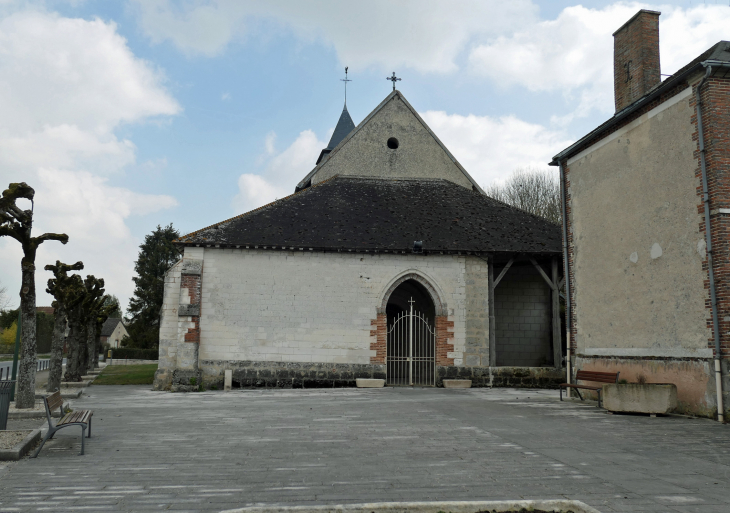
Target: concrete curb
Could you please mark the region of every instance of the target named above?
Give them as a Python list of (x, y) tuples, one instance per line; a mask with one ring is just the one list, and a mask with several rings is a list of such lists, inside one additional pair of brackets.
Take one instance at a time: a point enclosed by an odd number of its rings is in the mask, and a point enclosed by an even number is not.
[(16, 461), (18, 460), (28, 453), (31, 448), (41, 437), (41, 429), (35, 429), (30, 433), (22, 441), (10, 450), (0, 450), (0, 461)]
[[(42, 410), (19, 410), (9, 411), (8, 416), (9, 419), (33, 419), (37, 418), (42, 419), (46, 418), (45, 406)], [(60, 413), (56, 409), (52, 414), (52, 418), (60, 418)], [(64, 412), (70, 408), (70, 404), (66, 401), (63, 405)]]
[[(84, 389), (67, 389), (65, 390), (61, 390), (61, 397), (64, 399), (75, 399), (80, 397)], [(37, 390), (35, 395), (36, 399), (41, 399), (51, 394), (42, 390)]]
[(447, 512), (451, 513), (506, 512), (519, 511), (523, 509), (530, 511), (537, 509), (555, 513), (600, 513), (599, 511), (579, 501), (565, 500), (520, 500), (518, 501), (469, 501), (447, 502), (391, 502), (341, 505), (251, 507), (227, 510), (220, 513), (432, 513)]

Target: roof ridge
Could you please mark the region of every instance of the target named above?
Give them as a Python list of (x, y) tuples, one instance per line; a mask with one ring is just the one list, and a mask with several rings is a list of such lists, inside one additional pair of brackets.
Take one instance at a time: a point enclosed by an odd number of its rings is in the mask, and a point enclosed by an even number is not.
[(333, 176), (314, 185), (291, 194), (282, 198), (274, 200), (274, 201), (249, 211), (208, 226), (187, 234), (172, 241), (174, 243), (182, 243), (186, 241), (182, 240), (191, 237), (204, 231), (234, 220), (239, 219), (284, 201), (289, 199), (297, 195), (325, 184), (338, 177), (340, 175), (333, 175)]

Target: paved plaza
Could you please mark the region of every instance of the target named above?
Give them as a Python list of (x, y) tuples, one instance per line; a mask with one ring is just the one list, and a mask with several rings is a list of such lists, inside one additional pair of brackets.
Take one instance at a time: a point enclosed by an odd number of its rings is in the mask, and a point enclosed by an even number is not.
[(288, 504), (292, 505), (400, 501), (543, 499), (569, 498), (582, 501), (602, 512), (626, 511), (727, 513), (730, 509), (730, 428), (706, 419), (613, 415), (579, 402), (559, 402), (556, 391), (500, 389), (406, 389), (268, 390), (176, 394), (152, 392), (146, 387), (92, 386), (72, 407), (94, 409), (93, 432), (83, 457), (77, 456), (80, 445), (77, 428), (67, 428), (46, 444), (39, 458), (0, 465), (0, 511), (217, 511), (250, 505)]

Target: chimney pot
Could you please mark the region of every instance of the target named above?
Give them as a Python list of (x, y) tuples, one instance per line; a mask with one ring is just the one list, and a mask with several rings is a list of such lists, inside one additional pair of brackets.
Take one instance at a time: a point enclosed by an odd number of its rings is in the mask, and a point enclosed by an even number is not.
[(616, 112), (620, 111), (642, 97), (650, 90), (661, 81), (659, 49), (659, 20), (660, 12), (642, 9), (613, 34), (614, 38), (614, 87)]

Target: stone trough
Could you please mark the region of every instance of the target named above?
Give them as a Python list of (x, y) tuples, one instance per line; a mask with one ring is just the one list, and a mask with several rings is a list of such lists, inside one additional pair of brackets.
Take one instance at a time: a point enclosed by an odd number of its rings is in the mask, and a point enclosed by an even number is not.
[(579, 501), (565, 500), (521, 500), (519, 501), (474, 501), (452, 502), (391, 502), (321, 506), (290, 506), (250, 507), (227, 510), (221, 513), (440, 513), (444, 512), (449, 513), (519, 513), (524, 511), (538, 513), (600, 513), (599, 511)]

